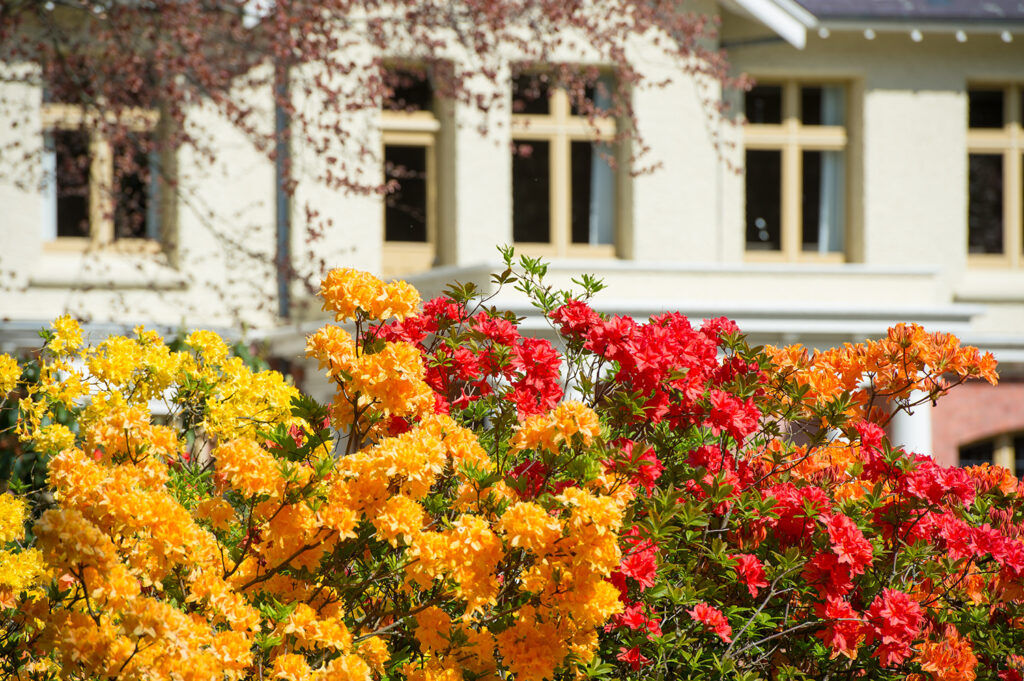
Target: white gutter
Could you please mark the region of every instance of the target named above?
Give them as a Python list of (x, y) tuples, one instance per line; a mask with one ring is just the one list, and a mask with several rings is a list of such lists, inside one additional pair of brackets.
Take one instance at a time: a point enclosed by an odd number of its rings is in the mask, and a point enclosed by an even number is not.
[(1001, 35), (1005, 33), (1021, 33), (1024, 29), (1024, 22), (1020, 21), (991, 19), (987, 20), (959, 20), (953, 19), (946, 21), (926, 18), (883, 17), (885, 18), (862, 18), (826, 19), (821, 21), (821, 26), (832, 31), (861, 31), (870, 30), (877, 33), (886, 32), (905, 33), (909, 30), (916, 29), (924, 33), (941, 33), (954, 34), (960, 32), (967, 34), (984, 34)]
[(803, 49), (806, 44), (806, 29), (818, 27), (818, 21), (815, 16), (803, 8), (793, 0), (727, 0), (727, 4), (732, 4), (740, 8), (776, 33), (790, 44), (798, 49)]

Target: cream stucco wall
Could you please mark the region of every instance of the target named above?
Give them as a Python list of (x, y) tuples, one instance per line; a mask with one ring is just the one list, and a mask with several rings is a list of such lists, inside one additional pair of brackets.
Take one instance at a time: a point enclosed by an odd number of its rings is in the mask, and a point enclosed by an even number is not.
[[(0, 317), (5, 322), (43, 325), (66, 310), (92, 322), (142, 323), (178, 326), (183, 324), (233, 328), (273, 324), (273, 308), (260, 308), (258, 302), (273, 294), (273, 271), (267, 261), (273, 245), (273, 164), (251, 142), (211, 106), (201, 105), (192, 109), (185, 124), (216, 152), (212, 159), (188, 148), (175, 156), (178, 184), (174, 205), (175, 221), (161, 226), (164, 238), (159, 252), (146, 252), (118, 242), (110, 247), (72, 247), (59, 243), (43, 243), (44, 202), (42, 162), (41, 88), (23, 84), (4, 84), (0, 89), (7, 105), (0, 106), (0, 136), (4, 137), (4, 172), (0, 176), (0, 268), (3, 272)], [(265, 92), (238, 93), (253, 105), (255, 129), (265, 131), (272, 122)], [(25, 157), (22, 167), (10, 164), (9, 158)]]
[[(803, 78), (844, 82), (850, 87), (848, 236), (847, 262), (835, 264), (745, 263), (741, 128), (713, 114), (721, 93), (717, 83), (699, 82), (676, 71), (649, 42), (631, 43), (628, 55), (648, 82), (671, 81), (665, 88), (639, 87), (631, 94), (642, 140), (651, 150), (640, 162), (656, 169), (634, 177), (620, 172), (617, 259), (557, 261), (552, 270), (565, 281), (582, 271), (598, 272), (613, 286), (609, 294), (621, 310), (679, 306), (698, 314), (735, 313), (768, 335), (818, 344), (874, 332), (897, 319), (916, 318), (932, 326), (1024, 347), (1024, 272), (968, 267), (966, 255), (966, 88), (972, 82), (1024, 82), (1024, 45), (972, 34), (966, 43), (930, 32), (917, 44), (905, 33), (880, 33), (870, 42), (860, 33), (809, 34), (804, 51), (773, 38), (766, 27), (727, 14), (721, 32), (735, 68), (765, 78)], [(97, 320), (266, 328), (278, 325), (274, 266), (276, 181), (273, 161), (214, 111), (198, 105), (189, 118), (217, 147), (216, 163), (185, 149), (176, 157), (182, 182), (171, 243), (156, 258), (127, 254), (50, 252), (41, 244), (42, 195), (0, 180), (0, 264), (4, 277), (0, 317), (41, 322), (67, 309)], [(512, 239), (508, 64), (518, 58), (511, 52), (500, 67), (496, 105), (484, 113), (469, 104), (449, 102), (440, 107), (438, 263), (446, 268), (415, 278), (429, 290), (443, 278), (480, 278), (494, 266), (495, 247)], [(291, 202), (291, 251), (296, 272), (313, 281), (322, 266), (354, 266), (379, 272), (382, 261), (382, 201), (379, 195), (344, 194), (322, 182), (324, 160), (296, 138), (290, 151), (299, 185)], [(27, 122), (17, 131), (0, 119), (0, 150), (13, 137), (40, 145), (39, 90), (7, 84), (0, 87), (0, 96), (23, 104)], [(379, 112), (365, 111), (336, 120), (368, 148), (379, 147)], [(340, 142), (336, 152), (369, 181), (381, 177), (380, 157), (358, 158)], [(291, 74), (295, 107), (315, 116), (323, 104), (302, 95), (301, 83), (319, 74), (298, 69)], [(273, 129), (271, 92), (247, 92), (263, 130)], [(319, 308), (302, 285), (291, 288), (296, 319), (309, 319)], [(305, 206), (316, 207), (316, 242), (308, 241)], [(352, 57), (369, 65), (377, 54), (355, 45)], [(594, 57), (582, 49), (558, 57), (590, 64)], [(415, 49), (396, 46), (400, 57), (415, 56)], [(450, 54), (457, 69), (464, 57)]]
[[(846, 82), (851, 93), (851, 143), (850, 260), (881, 266), (917, 265), (935, 268), (935, 297), (946, 302), (980, 305), (970, 327), (976, 336), (1024, 337), (1024, 277), (1019, 269), (975, 268), (967, 260), (967, 88), (978, 83), (1019, 83), (1024, 80), (1024, 45), (1019, 41), (1006, 43), (997, 35), (971, 34), (965, 44), (956, 40), (952, 32), (924, 33), (922, 42), (913, 41), (908, 31), (879, 32), (869, 41), (862, 32), (832, 32), (825, 37), (809, 31), (806, 48), (800, 51), (778, 40), (755, 41), (766, 34), (763, 26), (728, 15), (722, 32), (735, 68), (766, 79), (789, 78)], [(912, 302), (902, 288), (894, 288), (889, 295)], [(726, 228), (741, 232), (741, 222)]]

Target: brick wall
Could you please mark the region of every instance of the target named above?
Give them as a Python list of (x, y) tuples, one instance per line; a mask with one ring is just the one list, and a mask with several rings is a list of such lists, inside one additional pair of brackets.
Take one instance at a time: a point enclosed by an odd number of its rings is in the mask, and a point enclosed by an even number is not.
[(947, 395), (939, 400), (932, 413), (932, 435), (934, 456), (938, 463), (945, 465), (956, 465), (958, 448), (962, 445), (1010, 431), (1024, 431), (1024, 381), (1002, 381), (997, 387), (973, 381), (955, 388)]

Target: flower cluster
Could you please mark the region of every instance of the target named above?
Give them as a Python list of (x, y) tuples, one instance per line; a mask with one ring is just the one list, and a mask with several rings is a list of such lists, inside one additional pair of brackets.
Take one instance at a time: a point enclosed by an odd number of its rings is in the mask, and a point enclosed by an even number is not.
[(307, 350), (336, 390), (329, 405), (304, 397), (279, 373), (254, 370), (211, 331), (192, 332), (175, 350), (146, 329), (84, 347), (82, 330), (69, 316), (56, 320), (31, 368), (0, 355), (0, 391), (20, 410), (16, 434), (48, 466), (44, 488), (0, 495), (0, 673), (79, 678), (477, 681), (485, 679), (686, 678), (1020, 679), (1024, 641), (1024, 503), (1016, 477), (995, 465), (952, 470), (891, 445), (882, 427), (891, 416), (972, 377), (996, 382), (992, 357), (911, 325), (896, 326), (885, 339), (810, 354), (802, 348), (751, 349), (728, 319), (692, 323), (676, 312), (640, 320), (600, 314), (588, 303), (597, 286), (585, 277), (583, 293), (553, 290), (540, 282), (544, 266), (523, 258), (518, 275), (510, 268), (495, 281), (515, 284), (551, 321), (555, 342), (525, 336), (514, 314), (484, 308), (468, 286), (423, 304), (411, 285), (338, 269), (322, 282), (324, 308), (349, 327), (328, 324), (308, 337)]
[[(49, 451), (47, 487), (53, 501), (37, 508), (34, 523), (18, 496), (0, 496), (0, 542), (22, 542), (0, 552), (0, 611), (18, 647), (13, 669), (58, 670), (67, 676), (163, 679), (237, 679), (264, 676), (283, 679), (460, 678), (464, 674), (540, 681), (595, 659), (600, 628), (623, 608), (610, 577), (622, 560), (618, 537), (632, 494), (624, 476), (601, 470), (604, 446), (597, 414), (580, 404), (536, 397), (530, 386), (539, 379), (536, 342), (507, 332), (497, 317), (474, 320), (478, 334), (491, 334), (494, 366), (509, 367), (533, 416), (504, 439), (497, 457), (429, 386), (423, 350), (403, 339), (385, 340), (368, 322), (410, 317), (418, 297), (408, 285), (386, 284), (363, 274), (340, 270), (324, 280), (325, 304), (356, 324), (357, 336), (328, 325), (309, 338), (309, 349), (338, 389), (330, 407), (303, 398), (277, 373), (252, 371), (215, 333), (194, 331), (175, 352), (148, 330), (82, 348), (72, 320), (61, 320), (40, 357), (40, 382), (24, 386), (19, 432), (25, 441)], [(543, 465), (560, 484), (527, 500), (515, 492), (523, 465)], [(60, 407), (75, 414), (75, 422), (58, 430), (53, 416)], [(157, 402), (167, 407), (159, 419), (149, 410)], [(498, 345), (518, 353), (507, 364)], [(31, 528), (31, 547), (23, 542), (26, 522)]]

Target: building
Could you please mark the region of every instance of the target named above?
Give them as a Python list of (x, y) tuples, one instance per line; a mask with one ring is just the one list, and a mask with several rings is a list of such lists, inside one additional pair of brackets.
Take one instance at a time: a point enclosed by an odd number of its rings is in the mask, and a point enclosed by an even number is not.
[[(296, 144), (287, 150), (299, 173), (293, 206), (315, 200), (331, 224), (312, 252), (299, 233), (280, 232), (290, 206), (275, 191), (276, 165), (212, 112), (198, 105), (193, 115), (211, 129), (227, 160), (214, 166), (186, 150), (171, 160), (194, 189), (186, 205), (139, 186), (146, 213), (126, 235), (103, 213), (59, 202), (54, 193), (26, 183), (0, 183), (0, 268), (7, 289), (0, 304), (0, 345), (6, 350), (34, 343), (36, 329), (67, 308), (85, 316), (102, 332), (115, 323), (204, 326), (263, 335), (282, 356), (299, 354), (303, 332), (316, 324), (317, 308), (306, 291), (281, 284), (274, 266), (275, 246), (284, 237), (295, 269), (312, 268), (315, 260), (407, 277), (429, 294), (453, 279), (485, 282), (497, 265), (496, 244), (515, 242), (520, 251), (550, 258), (552, 280), (565, 283), (582, 271), (598, 275), (609, 284), (601, 309), (641, 316), (673, 308), (692, 316), (732, 316), (755, 341), (822, 347), (882, 334), (895, 321), (916, 321), (996, 353), (1002, 367), (1003, 386), (963, 388), (935, 410), (922, 409), (894, 424), (894, 438), (945, 461), (991, 459), (1024, 471), (1024, 129), (1024, 5), (1014, 0), (725, 0), (698, 5), (723, 17), (718, 39), (735, 69), (757, 78), (755, 89), (742, 95), (676, 72), (639, 44), (632, 47), (631, 62), (653, 82), (675, 76), (667, 87), (634, 91), (632, 104), (656, 171), (635, 176), (606, 162), (629, 152), (611, 144), (617, 120), (586, 121), (563, 90), (509, 75), (490, 112), (435, 99), (426, 83), (410, 82), (400, 111), (363, 111), (351, 119), (382, 152), (366, 171), (401, 181), (401, 190), (389, 197), (341, 195), (316, 181), (317, 154)], [(59, 165), (52, 141), (73, 126), (76, 112), (45, 103), (40, 88), (7, 84), (3, 94), (29, 111), (28, 128), (0, 124), (0, 147), (29, 130), (34, 172), (44, 177)], [(102, 140), (89, 140), (94, 179), (112, 162)], [(744, 127), (708, 113), (723, 98), (749, 121)], [(67, 236), (69, 210), (88, 226), (85, 236)], [(498, 303), (529, 314), (524, 302), (511, 296)], [(274, 125), (273, 107), (256, 95), (268, 125)], [(243, 256), (250, 250), (268, 255), (261, 261)], [(142, 115), (137, 126), (157, 125)]]

